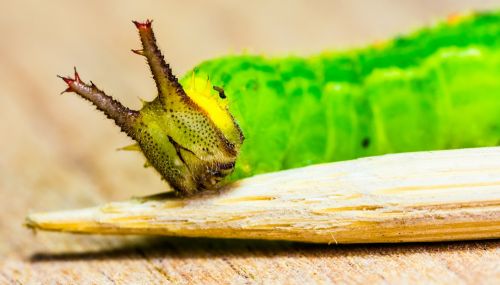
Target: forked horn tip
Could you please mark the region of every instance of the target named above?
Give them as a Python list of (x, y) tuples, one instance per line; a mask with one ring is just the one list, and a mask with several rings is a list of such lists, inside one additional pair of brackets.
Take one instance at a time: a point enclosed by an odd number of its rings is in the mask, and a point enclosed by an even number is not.
[(138, 29), (143, 29), (150, 28), (151, 26), (152, 20), (147, 19), (145, 22), (136, 21), (132, 21)]

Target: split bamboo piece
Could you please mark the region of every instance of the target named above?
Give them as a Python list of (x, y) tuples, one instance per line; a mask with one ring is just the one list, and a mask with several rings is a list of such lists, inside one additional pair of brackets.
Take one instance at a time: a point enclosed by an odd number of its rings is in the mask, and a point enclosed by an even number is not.
[(235, 182), (219, 192), (188, 198), (177, 198), (167, 194), (109, 203), (99, 207), (78, 210), (33, 214), (27, 218), (27, 226), (37, 229), (81, 233), (158, 235), (200, 237), (284, 240), (319, 243), (369, 243), (434, 241), (500, 238), (500, 147), (396, 154), (318, 165), (261, 175)]

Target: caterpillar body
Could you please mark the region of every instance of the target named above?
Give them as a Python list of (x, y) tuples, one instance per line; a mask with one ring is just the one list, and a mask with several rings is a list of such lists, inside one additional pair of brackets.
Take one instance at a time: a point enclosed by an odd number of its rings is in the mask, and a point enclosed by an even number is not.
[(230, 174), (232, 179), (311, 164), (395, 152), (500, 145), (500, 12), (483, 13), (455, 16), (432, 27), (364, 48), (340, 52), (325, 52), (316, 56), (272, 58), (261, 56), (230, 56), (204, 62), (185, 75), (179, 83), (164, 60), (156, 44), (150, 22), (136, 23), (144, 49), (133, 51), (146, 57), (159, 91), (158, 97), (138, 111), (130, 110), (108, 96), (94, 85), (84, 83), (75, 71), (75, 78), (63, 77), (68, 86), (67, 92), (75, 92), (92, 102), (138, 143), (133, 149), (141, 150), (148, 161), (178, 193), (189, 194), (205, 189), (213, 189), (221, 186), (224, 177)]
[(195, 68), (197, 74), (208, 76), (215, 85), (223, 86), (230, 99), (230, 109), (247, 137), (234, 173), (234, 178), (325, 162), (336, 161), (387, 153), (500, 145), (500, 13), (453, 15), (448, 20), (410, 34), (364, 48), (341, 52), (325, 52), (316, 56), (272, 58), (261, 56), (231, 56), (204, 62)]

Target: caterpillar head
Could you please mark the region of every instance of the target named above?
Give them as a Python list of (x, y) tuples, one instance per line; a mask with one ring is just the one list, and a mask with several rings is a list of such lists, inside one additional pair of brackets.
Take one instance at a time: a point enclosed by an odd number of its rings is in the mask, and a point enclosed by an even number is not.
[[(141, 150), (149, 162), (176, 191), (182, 194), (190, 194), (206, 189), (214, 189), (221, 185), (223, 178), (232, 172), (244, 137), (238, 125), (228, 110), (207, 80), (201, 80), (193, 75), (189, 88), (185, 89), (181, 86), (169, 67), (156, 44), (150, 21), (142, 23), (134, 22), (139, 31), (143, 49), (132, 52), (146, 57), (158, 89), (158, 95), (152, 102), (146, 102), (140, 111), (129, 110), (97, 88), (93, 83), (85, 85), (76, 72), (74, 78), (62, 77), (69, 87), (64, 91), (77, 93), (93, 103), (138, 143), (136, 149)], [(221, 98), (225, 96), (219, 88), (215, 87)]]

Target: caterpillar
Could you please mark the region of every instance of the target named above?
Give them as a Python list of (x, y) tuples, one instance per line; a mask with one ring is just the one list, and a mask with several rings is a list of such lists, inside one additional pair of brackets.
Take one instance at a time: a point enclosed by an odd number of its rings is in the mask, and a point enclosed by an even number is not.
[[(454, 15), (430, 27), (363, 48), (337, 52), (328, 51), (311, 57), (292, 56), (279, 58), (251, 55), (228, 56), (202, 63), (193, 70), (201, 76), (209, 76), (212, 83), (223, 87), (231, 102), (230, 109), (247, 137), (232, 178), (240, 178), (268, 172), (314, 164), (396, 152), (418, 151), (500, 145), (500, 12), (486, 12)], [(189, 71), (182, 82), (189, 86)]]
[(61, 77), (68, 85), (67, 92), (74, 92), (92, 102), (138, 143), (126, 149), (141, 150), (148, 161), (178, 193), (187, 195), (207, 189), (216, 189), (222, 185), (226, 176), (233, 180), (257, 174), (325, 162), (344, 160), (386, 153), (500, 145), (500, 12), (484, 12), (453, 16), (430, 27), (366, 47), (342, 51), (327, 51), (311, 57), (268, 57), (256, 55), (236, 55), (205, 61), (177, 81), (156, 44), (150, 20), (143, 23), (135, 22), (144, 49), (132, 51), (146, 57), (160, 94), (151, 102), (146, 102), (140, 111), (130, 110), (91, 84), (83, 83), (75, 69), (74, 78)]

